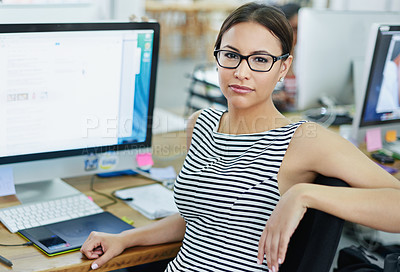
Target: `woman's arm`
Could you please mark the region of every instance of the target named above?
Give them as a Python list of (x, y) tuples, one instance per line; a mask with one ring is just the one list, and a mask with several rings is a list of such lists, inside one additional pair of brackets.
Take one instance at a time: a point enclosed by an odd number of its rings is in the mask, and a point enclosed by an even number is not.
[[(400, 181), (386, 171), (364, 154), (354, 145), (337, 134), (317, 125), (314, 135), (305, 136), (305, 134), (299, 138), (294, 138), (288, 149), (287, 154), (282, 165), (288, 170), (279, 174), (279, 181), (288, 184), (288, 189), (297, 184), (306, 187), (300, 191), (307, 200), (306, 207), (318, 209), (344, 219), (378, 229), (388, 231), (400, 232), (400, 224), (391, 226), (397, 217), (400, 221), (400, 214), (395, 212), (395, 207), (400, 208)], [(319, 174), (340, 179), (349, 184), (352, 188), (328, 187), (311, 184), (314, 180), (298, 180), (301, 175), (296, 173), (315, 173), (310, 177)], [(391, 217), (390, 221), (386, 221), (387, 216)]]
[(97, 259), (91, 264), (92, 269), (97, 269), (114, 257), (122, 253), (127, 248), (132, 246), (161, 244), (164, 243), (180, 241), (182, 240), (185, 232), (185, 221), (179, 214), (175, 214), (162, 219), (149, 225), (142, 227), (125, 231), (118, 234), (111, 234), (99, 232), (92, 232), (81, 248), (81, 252), (90, 259)]
[[(293, 138), (281, 167), (278, 177), (279, 182), (283, 184), (284, 192), (279, 202), (267, 223), (260, 240), (258, 258), (261, 260), (265, 254), (270, 268), (274, 267), (277, 272), (278, 263), (283, 263), (289, 241), (307, 209), (312, 208), (326, 212), (349, 221), (386, 231), (395, 232), (400, 232), (400, 216), (397, 212), (400, 208), (400, 182), (394, 177), (388, 173), (361, 152), (358, 148), (338, 135), (314, 124), (315, 130), (311, 134), (307, 132), (307, 125), (296, 132), (297, 136)], [(334, 187), (312, 184), (312, 179), (318, 174), (339, 178), (348, 183), (351, 187)]]
[[(136, 246), (142, 246), (166, 243), (170, 242), (181, 241), (184, 235), (186, 226), (184, 219), (178, 214), (174, 214), (149, 225), (134, 229), (125, 231), (118, 234), (110, 234), (98, 232), (92, 232), (81, 248), (81, 252), (90, 259), (97, 259), (92, 264), (92, 269), (95, 269), (103, 265), (112, 258), (122, 253), (125, 248)], [(189, 149), (191, 141), (194, 126), (201, 111), (196, 111), (189, 119), (187, 125), (187, 149)]]
[(308, 208), (316, 209), (336, 216), (348, 221), (360, 224), (377, 229), (390, 232), (400, 232), (400, 217), (398, 211), (400, 207), (400, 190), (391, 188), (358, 188), (338, 187), (304, 183), (300, 183), (293, 186), (283, 195), (268, 221), (260, 239), (258, 259), (261, 261), (265, 255), (270, 268), (275, 265), (275, 272), (279, 264), (283, 263), (287, 250), (290, 239)]

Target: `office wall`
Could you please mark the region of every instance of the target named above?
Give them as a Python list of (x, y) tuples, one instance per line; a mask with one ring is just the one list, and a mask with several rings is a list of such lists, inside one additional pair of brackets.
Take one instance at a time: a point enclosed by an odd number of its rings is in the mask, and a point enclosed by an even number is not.
[(330, 0), (330, 8), (336, 10), (360, 10), (381, 11), (400, 11), (400, 1), (398, 0)]
[(135, 15), (138, 19), (145, 15), (145, 0), (112, 0), (110, 4), (112, 11), (112, 15), (111, 13), (112, 18), (116, 20), (120, 20), (124, 21), (128, 19), (131, 15)]
[(78, 4), (33, 4), (35, 5), (23, 4), (12, 5), (6, 4), (0, 4), (0, 21), (3, 22), (66, 22), (87, 21), (100, 20), (100, 15), (95, 5), (86, 3), (80, 3)]
[(7, 22), (82, 22), (107, 20), (128, 21), (130, 14), (136, 14), (139, 18), (145, 14), (145, 0), (92, 0), (78, 3), (36, 4), (5, 4), (0, 2), (0, 22), (4, 23)]

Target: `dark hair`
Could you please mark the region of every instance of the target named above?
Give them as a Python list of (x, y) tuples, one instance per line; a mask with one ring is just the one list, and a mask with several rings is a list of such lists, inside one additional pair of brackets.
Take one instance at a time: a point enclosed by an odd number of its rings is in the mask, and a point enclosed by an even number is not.
[(220, 49), (223, 34), (236, 24), (243, 22), (255, 22), (264, 26), (272, 32), (280, 41), (282, 49), (282, 54), (290, 53), (292, 51), (293, 41), (293, 31), (291, 26), (282, 11), (275, 7), (263, 4), (252, 2), (250, 2), (239, 7), (230, 14), (225, 20), (222, 25), (215, 44), (215, 50)]
[(298, 14), (299, 11), (301, 7), (298, 4), (294, 3), (290, 3), (283, 5), (279, 7), (283, 12), (288, 20), (290, 20), (294, 15)]

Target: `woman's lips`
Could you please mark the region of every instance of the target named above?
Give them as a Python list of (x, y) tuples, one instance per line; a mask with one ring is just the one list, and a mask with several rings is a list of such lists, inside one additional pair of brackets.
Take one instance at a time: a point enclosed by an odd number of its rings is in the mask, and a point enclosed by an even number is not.
[(236, 93), (243, 94), (249, 93), (254, 91), (255, 90), (248, 87), (237, 85), (229, 85), (229, 86), (232, 90), (233, 91)]

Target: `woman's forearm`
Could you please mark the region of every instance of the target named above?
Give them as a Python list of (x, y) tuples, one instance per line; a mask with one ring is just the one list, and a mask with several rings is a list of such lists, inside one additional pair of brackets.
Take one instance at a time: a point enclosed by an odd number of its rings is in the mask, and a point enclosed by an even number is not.
[(345, 220), (364, 225), (372, 228), (390, 232), (400, 232), (400, 216), (398, 211), (400, 210), (400, 190), (391, 188), (370, 189), (360, 188), (336, 187), (326, 186), (311, 184), (298, 184), (304, 202), (307, 208), (312, 208), (323, 211), (341, 218)]
[(184, 219), (178, 213), (173, 215), (169, 216), (151, 224), (145, 226), (122, 232), (121, 235), (123, 238), (124, 244), (126, 248), (134, 246), (159, 244), (171, 242), (181, 241), (184, 235), (186, 226)]

